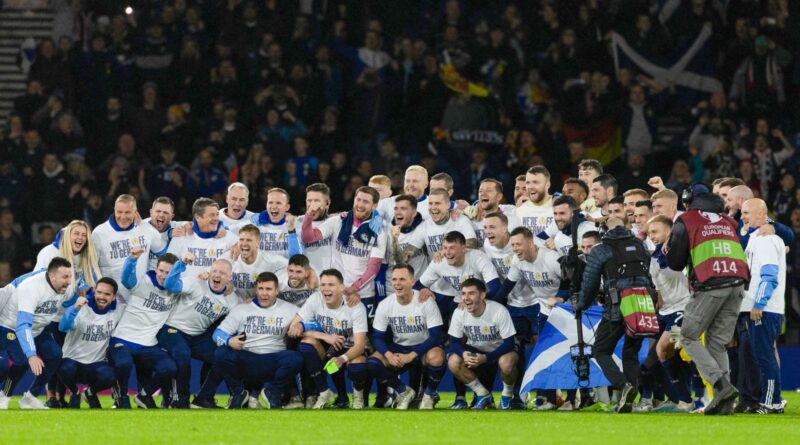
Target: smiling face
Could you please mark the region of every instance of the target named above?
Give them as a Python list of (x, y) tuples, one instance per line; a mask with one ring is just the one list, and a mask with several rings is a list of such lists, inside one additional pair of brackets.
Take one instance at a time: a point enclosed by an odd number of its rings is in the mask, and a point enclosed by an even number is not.
[(195, 215), (195, 219), (199, 228), (200, 232), (211, 232), (217, 229), (219, 222), (219, 211), (218, 207), (208, 205), (204, 210), (202, 215)]
[(640, 229), (644, 229), (647, 224), (647, 221), (653, 216), (653, 212), (649, 207), (645, 206), (639, 206), (635, 208), (634, 215), (634, 219), (636, 224)]
[(466, 245), (456, 242), (451, 242), (444, 240), (442, 247), (442, 252), (448, 264), (452, 266), (459, 266), (463, 264), (465, 259), (466, 251)]
[(485, 293), (481, 292), (476, 286), (466, 286), (461, 288), (461, 301), (467, 312), (471, 314), (482, 313), (485, 306)]
[(247, 190), (241, 187), (234, 187), (228, 191), (226, 199), (227, 211), (228, 216), (232, 218), (239, 218), (246, 209), (249, 202), (249, 194)]
[(232, 276), (232, 266), (227, 260), (216, 260), (210, 270), (209, 283), (212, 290), (216, 292), (220, 292), (224, 290), (226, 286), (230, 283)]
[(48, 272), (48, 277), (53, 288), (57, 293), (61, 294), (65, 293), (72, 281), (73, 276), (73, 272), (71, 268), (67, 267), (60, 267), (53, 271), (52, 273)]
[(564, 195), (572, 197), (579, 205), (585, 201), (587, 197), (585, 192), (578, 184), (567, 183), (562, 187), (562, 191)]
[(345, 288), (343, 283), (339, 281), (337, 277), (330, 275), (323, 275), (320, 279), (320, 291), (324, 300), (326, 305), (338, 307), (342, 302), (342, 298)]
[(391, 277), (392, 286), (399, 297), (400, 296), (408, 296), (413, 293), (414, 277), (408, 269), (403, 268), (393, 269)]
[(395, 221), (398, 226), (402, 228), (410, 226), (412, 224), (417, 213), (416, 209), (406, 200), (397, 200), (394, 207), (395, 217)]
[(156, 280), (160, 286), (163, 286), (165, 280), (167, 276), (172, 269), (173, 265), (165, 261), (158, 261), (157, 265), (155, 270)]
[(287, 280), (290, 287), (295, 288), (299, 288), (305, 283), (306, 279), (306, 269), (302, 266), (294, 264), (289, 264), (287, 268)]
[(514, 195), (514, 200), (516, 203), (520, 196), (527, 195), (526, 181), (523, 179), (524, 180), (519, 180), (515, 182)]
[(117, 225), (122, 228), (125, 229), (129, 227), (133, 224), (135, 216), (136, 210), (136, 206), (135, 202), (116, 202), (114, 208), (114, 217)]
[(406, 172), (404, 180), (404, 192), (418, 198), (422, 197), (428, 186), (428, 179), (426, 174), (419, 171), (414, 170)]
[(609, 198), (606, 187), (605, 189), (600, 182), (592, 182), (590, 186), (590, 196), (595, 200), (595, 204), (599, 207), (603, 207), (607, 205)]
[(671, 230), (670, 227), (660, 222), (654, 222), (649, 224), (647, 230), (648, 236), (653, 243), (657, 245), (663, 244), (667, 242), (669, 238)]
[(443, 222), (449, 214), (450, 206), (450, 200), (444, 196), (439, 194), (429, 195), (428, 202), (429, 200), (429, 212), (432, 220), (437, 223)]
[(545, 201), (550, 185), (550, 181), (542, 174), (536, 174), (526, 173), (526, 189), (531, 200), (535, 204), (540, 204)]
[(608, 209), (609, 218), (610, 217), (618, 218), (622, 221), (627, 221), (627, 216), (625, 212), (624, 204), (616, 203), (614, 204), (609, 204)]
[(368, 193), (360, 192), (356, 194), (354, 199), (353, 210), (354, 216), (358, 219), (363, 221), (367, 219), (371, 216), (372, 212), (376, 207), (377, 203), (373, 201), (373, 197)]
[(485, 238), (493, 247), (505, 246), (508, 241), (508, 228), (499, 217), (490, 217), (484, 219), (484, 228)]
[(306, 202), (306, 208), (318, 207), (324, 209), (324, 213), (326, 213), (329, 207), (330, 203), (330, 199), (320, 192), (313, 191), (309, 191), (306, 195), (305, 204)]
[(510, 240), (512, 250), (519, 260), (523, 261), (531, 259), (536, 248), (534, 244), (532, 239), (527, 239), (523, 234), (518, 234), (511, 237)]
[(154, 203), (150, 210), (151, 222), (159, 232), (163, 232), (169, 225), (171, 223), (174, 216), (172, 206), (162, 203)]
[(490, 212), (495, 211), (498, 207), (502, 198), (502, 194), (498, 189), (497, 185), (491, 182), (485, 182), (480, 184), (478, 195), (480, 208), (485, 212)]
[(98, 309), (103, 310), (107, 308), (115, 299), (115, 295), (114, 291), (113, 286), (107, 283), (100, 283), (95, 287), (94, 294), (94, 300), (96, 305)]
[(242, 230), (239, 234), (239, 240), (238, 244), (241, 255), (245, 260), (251, 261), (255, 259), (259, 248), (260, 236), (248, 230)]
[(88, 232), (86, 228), (82, 225), (77, 225), (72, 228), (70, 232), (69, 239), (70, 245), (72, 249), (73, 255), (81, 253), (87, 243), (88, 237)]
[(672, 219), (677, 211), (677, 202), (671, 199), (667, 198), (659, 198), (652, 201), (653, 213), (656, 214), (664, 215)]
[(632, 194), (624, 197), (624, 207), (628, 222), (634, 222), (635, 216), (635, 206), (636, 202), (647, 199), (649, 197), (636, 194)]
[(278, 287), (274, 281), (264, 281), (256, 283), (256, 291), (258, 299), (258, 304), (263, 308), (271, 307), (276, 302), (279, 292)]
[(553, 207), (554, 220), (559, 230), (564, 230), (567, 226), (571, 224), (573, 212), (569, 204), (561, 204)]
[(270, 192), (267, 197), (266, 209), (268, 213), (269, 217), (272, 222), (277, 222), (283, 219), (290, 206), (286, 194), (279, 192)]

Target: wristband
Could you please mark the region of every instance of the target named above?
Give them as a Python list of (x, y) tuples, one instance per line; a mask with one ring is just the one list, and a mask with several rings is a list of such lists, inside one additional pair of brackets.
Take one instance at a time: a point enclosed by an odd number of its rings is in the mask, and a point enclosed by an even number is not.
[(344, 354), (340, 357), (343, 357), (344, 363), (348, 363), (349, 361), (348, 355)]

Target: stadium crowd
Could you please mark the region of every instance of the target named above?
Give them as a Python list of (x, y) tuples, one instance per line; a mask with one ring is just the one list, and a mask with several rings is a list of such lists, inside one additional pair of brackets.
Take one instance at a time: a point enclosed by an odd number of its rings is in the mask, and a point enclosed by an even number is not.
[[(135, 367), (138, 407), (155, 408), (153, 393), (159, 388), (171, 408), (214, 407), (213, 395), (224, 380), (233, 397), (229, 406), (309, 407), (349, 406), (343, 368), (354, 386), (352, 407), (365, 408), (372, 379), (380, 383), (379, 406), (433, 408), (439, 383), (448, 368), (456, 383), (456, 408), (467, 408), (466, 388), (475, 393), (473, 408), (493, 407), (492, 384), (498, 370), (504, 384), (499, 408), (517, 407), (526, 354), (554, 306), (567, 301), (587, 308), (616, 281), (596, 265), (607, 261), (613, 240), (638, 240), (648, 254), (646, 287), (657, 289), (658, 325), (648, 360), (614, 383), (619, 410), (702, 410), (705, 389), (695, 367), (676, 358), (670, 326), (681, 324), (693, 277), (670, 270), (670, 232), (686, 202), (734, 223), (740, 253), (752, 275), (735, 328), (725, 341), (736, 366), (710, 385), (728, 395), (721, 380), (737, 384), (740, 412), (783, 412), (774, 354), (784, 314), (796, 324), (796, 231), (800, 228), (795, 147), (797, 82), (795, 59), (800, 5), (785, 1), (684, 1), (665, 23), (647, 1), (634, 8), (617, 1), (458, 2), (262, 2), (177, 0), (144, 2), (75, 2), (69, 34), (40, 42), (24, 96), (19, 97), (0, 142), (0, 326), (4, 399), (29, 367), (37, 377), (20, 402), (21, 408), (45, 407), (37, 397), (48, 388), (48, 407), (97, 403), (96, 392), (113, 386), (116, 408), (130, 408), (126, 384)], [(708, 25), (713, 29), (712, 54), (724, 89), (712, 94), (691, 93), (627, 67), (616, 70), (607, 47), (612, 31), (621, 34), (641, 54), (658, 60), (687, 45)], [(549, 389), (537, 391), (536, 409), (578, 409), (603, 396), (593, 391), (565, 391), (566, 398)], [(588, 261), (583, 283), (596, 283), (590, 291), (575, 293), (558, 260), (578, 248)], [(585, 136), (599, 125), (612, 125), (618, 143), (588, 144)], [(687, 133), (664, 142), (659, 121), (666, 116), (687, 125)], [(204, 362), (201, 391), (190, 401), (191, 359)], [(604, 298), (607, 319), (619, 324), (619, 308)], [(413, 375), (408, 386), (397, 375), (409, 367)], [(327, 388), (330, 373), (337, 393)]]

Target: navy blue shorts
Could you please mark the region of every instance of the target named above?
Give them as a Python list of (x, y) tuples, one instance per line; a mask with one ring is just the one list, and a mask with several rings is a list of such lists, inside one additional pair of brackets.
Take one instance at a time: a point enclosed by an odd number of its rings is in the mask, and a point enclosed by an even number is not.
[(680, 326), (682, 325), (683, 317), (683, 311), (678, 311), (671, 314), (665, 315), (657, 314), (657, 320), (659, 324), (659, 332), (662, 333), (671, 329), (674, 325)]
[[(492, 360), (487, 355), (487, 362), (477, 368), (479, 373), (485, 367), (488, 369), (493, 370), (497, 368), (498, 364), (497, 360)], [(486, 353), (468, 345), (464, 345), (464, 349), (469, 352), (484, 354), (485, 355)]]
[(511, 316), (517, 335), (524, 343), (528, 344), (532, 342), (532, 338), (540, 332), (540, 304), (534, 304), (530, 306), (524, 307), (507, 306), (507, 308)]

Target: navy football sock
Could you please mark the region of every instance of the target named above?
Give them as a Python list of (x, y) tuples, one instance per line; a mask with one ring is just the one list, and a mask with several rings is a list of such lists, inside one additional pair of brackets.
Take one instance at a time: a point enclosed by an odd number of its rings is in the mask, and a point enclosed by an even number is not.
[(356, 363), (354, 364), (349, 364), (347, 370), (348, 368), (348, 374), (353, 384), (353, 389), (359, 391), (363, 391), (368, 376), (367, 371), (367, 367), (365, 363)]
[(305, 366), (314, 383), (316, 393), (320, 393), (327, 389), (328, 389), (326, 376), (323, 370), (323, 364), (316, 349), (312, 345), (305, 343), (301, 343), (299, 346), (299, 351), (303, 356)]
[(397, 375), (385, 366), (378, 358), (370, 357), (366, 364), (370, 375), (376, 379), (379, 384), (384, 384), (398, 392), (402, 392), (405, 390), (405, 386), (399, 379)]
[(331, 375), (335, 387), (339, 398), (346, 398), (347, 396), (346, 380), (345, 379), (344, 371), (343, 369)]
[(662, 362), (662, 366), (673, 390), (677, 400), (683, 402), (691, 402), (692, 400), (689, 388), (689, 372), (688, 365), (684, 362), (682, 360), (673, 358), (673, 359)]
[(437, 366), (427, 365), (428, 375), (428, 381), (427, 385), (425, 389), (425, 393), (431, 396), (435, 394), (442, 379), (445, 372), (445, 366)]

